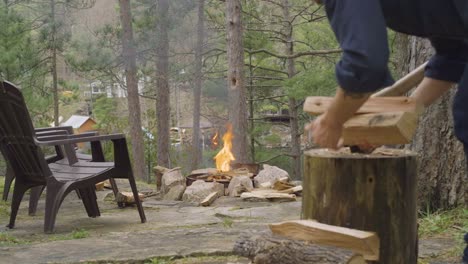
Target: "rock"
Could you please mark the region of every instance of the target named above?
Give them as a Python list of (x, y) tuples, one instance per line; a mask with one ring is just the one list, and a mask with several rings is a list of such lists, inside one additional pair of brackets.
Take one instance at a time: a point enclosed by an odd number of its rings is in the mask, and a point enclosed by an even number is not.
[(182, 174), (180, 168), (176, 168), (165, 172), (162, 177), (161, 186), (161, 191), (164, 200), (180, 200), (186, 188), (186, 178)]
[(184, 185), (177, 185), (171, 188), (170, 188), (169, 192), (165, 194), (164, 195), (162, 199), (164, 200), (179, 201), (182, 199), (182, 196), (186, 189), (186, 186)]
[(247, 176), (237, 176), (232, 178), (229, 185), (227, 190), (228, 196), (234, 197), (238, 197), (244, 192), (253, 190), (253, 184), (251, 178)]
[(206, 182), (202, 180), (197, 180), (191, 185), (187, 187), (182, 197), (182, 200), (188, 202), (200, 203), (201, 202), (209, 195), (214, 192), (217, 192), (219, 197), (224, 195), (224, 185), (220, 183), (214, 182)]
[(167, 172), (171, 170), (170, 169), (160, 166), (155, 166), (153, 169), (153, 170), (155, 174), (156, 181), (156, 185), (158, 192), (161, 189), (162, 175)]
[(254, 184), (256, 188), (260, 187), (262, 183), (269, 182), (270, 182), (273, 187), (274, 183), (282, 178), (288, 177), (289, 179), (289, 176), (287, 172), (275, 166), (271, 166), (264, 163), (263, 168), (255, 178), (254, 176)]

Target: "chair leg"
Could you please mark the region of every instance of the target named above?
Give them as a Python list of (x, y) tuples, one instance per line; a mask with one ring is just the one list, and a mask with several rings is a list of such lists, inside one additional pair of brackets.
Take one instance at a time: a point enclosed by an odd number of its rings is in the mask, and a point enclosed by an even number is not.
[(97, 198), (95, 192), (94, 187), (90, 187), (88, 188), (82, 188), (78, 190), (77, 190), (82, 198), (82, 201), (88, 215), (90, 217), (94, 218), (100, 216), (100, 211), (97, 202)]
[(15, 224), (15, 222), (19, 207), (25, 192), (31, 187), (29, 187), (17, 181), (16, 180), (13, 192), (13, 196), (12, 200), (11, 209), (10, 221), (7, 227), (11, 229), (12, 228), (14, 228)]
[(29, 214), (30, 216), (34, 216), (36, 214), (38, 202), (43, 191), (45, 187), (44, 185), (42, 186), (38, 186), (31, 188), (30, 194), (29, 207)]
[(9, 165), (7, 165), (7, 167), (5, 175), (5, 180), (3, 194), (2, 200), (7, 201), (10, 189), (15, 176), (13, 171)]
[(139, 197), (135, 180), (132, 174), (130, 174), (129, 177), (129, 181), (132, 191), (138, 210), (141, 219), (141, 223), (145, 223), (146, 222), (146, 218), (142, 205), (141, 201)]
[(70, 183), (66, 184), (61, 183), (53, 181), (47, 182), (47, 190), (45, 210), (44, 229), (44, 233), (53, 233), (55, 224), (56, 217), (61, 204), (69, 190)]
[[(115, 198), (116, 196), (117, 198), (117, 196), (119, 192), (116, 182), (114, 178), (109, 178), (109, 181)], [(124, 203), (120, 202), (117, 203), (119, 208), (125, 208)]]

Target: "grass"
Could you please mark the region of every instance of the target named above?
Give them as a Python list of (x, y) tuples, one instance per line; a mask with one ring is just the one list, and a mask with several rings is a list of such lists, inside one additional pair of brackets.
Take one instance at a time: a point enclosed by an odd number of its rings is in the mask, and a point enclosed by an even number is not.
[[(418, 222), (419, 226), (418, 230), (420, 238), (442, 238), (453, 239), (455, 242), (455, 246), (438, 257), (438, 258), (458, 260), (465, 246), (463, 239), (464, 234), (468, 232), (468, 209), (463, 207), (459, 207), (451, 210), (432, 212), (420, 212), (419, 218)], [(430, 263), (425, 260), (420, 259), (417, 263), (422, 264)]]
[(420, 237), (430, 237), (444, 235), (456, 236), (457, 234), (466, 233), (468, 232), (468, 208), (459, 207), (454, 209), (446, 211), (438, 211), (433, 213), (427, 212), (420, 212), (419, 225), (419, 233)]

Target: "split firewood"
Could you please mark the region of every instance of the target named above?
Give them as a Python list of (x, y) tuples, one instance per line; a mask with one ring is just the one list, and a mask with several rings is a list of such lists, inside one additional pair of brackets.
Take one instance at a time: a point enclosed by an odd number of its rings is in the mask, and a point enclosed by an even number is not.
[(254, 201), (275, 201), (279, 202), (288, 201), (296, 201), (296, 195), (292, 194), (273, 192), (260, 192), (257, 191), (253, 192), (246, 192), (242, 193), (240, 197), (245, 200)]
[(313, 244), (309, 242), (289, 239), (282, 237), (273, 235), (267, 231), (254, 234), (244, 234), (239, 237), (234, 246), (234, 253), (241, 256), (249, 258), (253, 264), (306, 264), (310, 263), (331, 264), (366, 264), (364, 258), (359, 254), (349, 250), (336, 247)]
[(411, 112), (395, 112), (391, 113), (365, 114), (354, 116), (344, 124), (343, 135), (343, 145), (354, 145), (366, 142), (371, 145), (383, 145), (406, 144), (410, 142), (416, 130), (418, 121), (418, 115)]
[(277, 190), (281, 191), (279, 190), (284, 190), (289, 189), (294, 187), (294, 185), (289, 183), (285, 181), (276, 181), (273, 186), (273, 189)]
[[(381, 113), (390, 112), (406, 112), (421, 113), (423, 109), (422, 105), (416, 103), (416, 101), (412, 98), (401, 96), (397, 97), (372, 97), (368, 99), (365, 103), (356, 113), (357, 114)], [(307, 98), (304, 104), (304, 111), (312, 115), (319, 115), (325, 112), (328, 108), (333, 100), (333, 97), (326, 97), (315, 96)]]
[(333, 246), (347, 249), (362, 254), (366, 260), (377, 261), (379, 257), (380, 244), (378, 236), (374, 233), (336, 226), (329, 225), (307, 220), (298, 220), (296, 221), (290, 221), (269, 225), (271, 230), (274, 234), (281, 235), (291, 239), (305, 240), (317, 244)]
[(212, 204), (218, 197), (218, 192), (213, 192), (207, 196), (200, 204), (200, 205), (204, 206), (208, 206)]
[[(115, 198), (116, 202), (121, 203), (127, 204), (127, 205), (136, 203), (132, 192), (118, 192)], [(143, 194), (139, 193), (139, 198), (141, 202), (145, 196)]]
[(280, 193), (296, 194), (302, 192), (303, 188), (300, 184), (299, 186), (295, 186), (291, 188), (283, 190), (277, 191)]
[(105, 184), (104, 180), (103, 182), (100, 182), (95, 184), (96, 188), (96, 191), (100, 191), (104, 190)]
[(270, 183), (269, 181), (267, 182), (261, 183), (260, 186), (261, 188), (268, 189), (272, 187), (271, 181)]

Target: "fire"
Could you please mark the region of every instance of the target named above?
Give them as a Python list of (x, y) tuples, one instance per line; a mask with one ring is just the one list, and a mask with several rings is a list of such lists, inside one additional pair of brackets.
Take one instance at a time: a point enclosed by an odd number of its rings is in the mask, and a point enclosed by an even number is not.
[(232, 125), (229, 124), (227, 128), (228, 128), (227, 132), (223, 135), (223, 143), (224, 143), (223, 147), (214, 158), (216, 162), (216, 166), (217, 170), (222, 172), (226, 172), (231, 170), (230, 163), (235, 160), (235, 158), (231, 151), (232, 147), (232, 142), (233, 136), (232, 129)]

